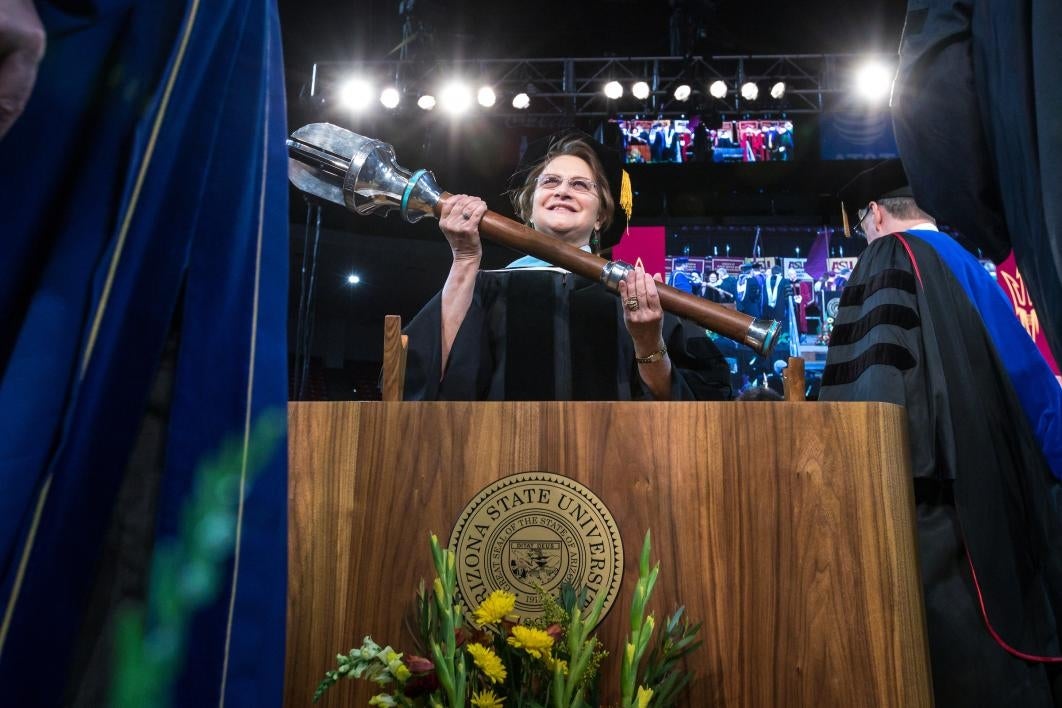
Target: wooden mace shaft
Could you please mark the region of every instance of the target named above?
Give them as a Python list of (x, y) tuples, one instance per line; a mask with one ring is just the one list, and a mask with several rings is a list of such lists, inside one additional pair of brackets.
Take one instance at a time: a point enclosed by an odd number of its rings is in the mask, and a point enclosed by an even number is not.
[[(493, 241), (531, 255), (599, 283), (602, 270), (609, 261), (545, 235), (495, 212), (487, 210), (479, 226), (481, 234)], [(755, 318), (658, 282), (657, 287), (662, 309), (697, 323), (706, 328), (743, 344)], [(436, 217), (440, 216), (442, 203), (453, 195), (444, 191), (434, 209)]]

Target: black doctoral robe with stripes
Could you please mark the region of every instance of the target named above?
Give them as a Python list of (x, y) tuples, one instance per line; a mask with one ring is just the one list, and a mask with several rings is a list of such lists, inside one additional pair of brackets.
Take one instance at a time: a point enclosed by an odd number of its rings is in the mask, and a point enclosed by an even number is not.
[[(471, 305), (455, 339), (445, 375), (441, 377), (441, 293), (436, 295), (404, 330), (409, 336), (405, 390), (406, 400), (632, 400), (652, 398), (638, 375), (633, 344), (625, 328), (619, 299), (599, 284), (559, 269), (528, 268), (479, 272)], [(722, 355), (702, 329), (666, 313), (662, 335), (672, 361), (671, 400), (725, 400), (731, 397), (728, 366)]]
[(1062, 618), (1062, 493), (1058, 480), (1051, 475), (982, 318), (944, 259), (929, 242), (909, 233), (879, 238), (868, 246), (843, 293), (823, 376), (820, 400), (890, 402), (906, 406), (917, 509), (918, 540), (936, 704), (940, 706), (1050, 706), (1062, 698), (1062, 672), (1052, 660), (1060, 656), (1059, 623)]

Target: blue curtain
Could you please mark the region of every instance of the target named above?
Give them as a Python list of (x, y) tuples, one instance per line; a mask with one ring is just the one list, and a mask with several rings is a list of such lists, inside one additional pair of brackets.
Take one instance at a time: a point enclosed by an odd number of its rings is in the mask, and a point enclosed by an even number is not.
[[(279, 27), (274, 0), (85, 0), (37, 4), (48, 29), (48, 48), (28, 109), (0, 145), (0, 238), (6, 255), (0, 262), (0, 628), (0, 697), (12, 706), (58, 705), (109, 521), (174, 314), (179, 311), (179, 347), (159, 503), (158, 540), (173, 534), (196, 466), (227, 439), (240, 438), (262, 411), (285, 408), (287, 261), (286, 126)], [(177, 700), (179, 705), (279, 705), (283, 678), (286, 557), (286, 450), (281, 446), (243, 498), (238, 541), (215, 604), (195, 618)]]

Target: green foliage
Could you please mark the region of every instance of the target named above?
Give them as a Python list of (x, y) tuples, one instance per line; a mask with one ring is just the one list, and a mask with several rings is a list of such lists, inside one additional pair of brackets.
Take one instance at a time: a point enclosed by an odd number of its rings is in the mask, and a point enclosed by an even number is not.
[[(487, 691), (504, 700), (504, 708), (589, 708), (598, 704), (596, 683), (601, 663), (608, 655), (592, 633), (601, 618), (606, 594), (598, 593), (591, 602), (589, 589), (563, 584), (556, 598), (538, 587), (544, 615), (512, 624), (512, 594), (503, 600), (486, 599), (475, 615), (484, 626), (465, 625), (463, 608), (453, 602), (456, 589), (456, 563), (452, 552), (439, 546), (437, 537), (431, 536), (431, 549), (437, 575), (429, 591), (422, 581), (417, 594), (416, 615), (423, 643), (432, 660), (415, 657), (411, 667), (418, 679), (430, 673), (437, 681), (432, 689), (415, 695), (407, 689), (415, 682), (394, 666), (398, 656), (389, 647), (381, 649), (366, 636), (361, 649), (339, 656), (339, 666), (325, 675), (314, 696), (315, 701), (342, 676), (368, 678), (390, 676), (394, 682), (390, 692), (374, 696), (370, 705), (451, 707), (484, 704)], [(645, 613), (660, 567), (650, 567), (650, 535), (646, 534), (639, 562), (639, 575), (632, 602), (631, 625), (621, 670), (621, 688), (624, 708), (673, 705), (690, 680), (681, 661), (701, 644), (695, 640), (701, 625), (691, 627), (683, 618), (682, 608), (670, 617), (647, 659), (646, 655), (654, 632), (654, 617)], [(483, 648), (467, 649), (471, 643)]]
[(183, 507), (176, 537), (157, 543), (151, 566), (147, 607), (128, 606), (121, 609), (116, 619), (115, 663), (111, 686), (110, 705), (114, 708), (168, 705), (173, 681), (186, 654), (186, 630), (195, 613), (215, 599), (222, 586), (222, 569), (235, 550), (236, 526), (241, 496), (245, 496), (258, 474), (276, 453), (285, 434), (285, 414), (283, 410), (270, 410), (259, 416), (245, 443), (242, 435), (232, 436), (225, 441), (216, 455), (203, 461), (196, 470), (191, 492)]
[(678, 698), (686, 688), (691, 678), (691, 674), (680, 666), (684, 658), (701, 646), (702, 642), (696, 638), (702, 623), (690, 626), (688, 617), (684, 617), (684, 608), (680, 607), (667, 621), (666, 625), (648, 659), (642, 683), (653, 691), (652, 706), (669, 706), (675, 704)]

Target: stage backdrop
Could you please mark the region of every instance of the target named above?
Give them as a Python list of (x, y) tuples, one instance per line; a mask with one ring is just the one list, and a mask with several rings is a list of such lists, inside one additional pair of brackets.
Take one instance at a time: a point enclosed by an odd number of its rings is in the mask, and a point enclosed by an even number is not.
[(665, 230), (663, 226), (631, 226), (626, 232), (619, 243), (612, 250), (612, 258), (624, 261), (633, 265), (641, 264), (653, 277), (662, 282), (665, 274)]

